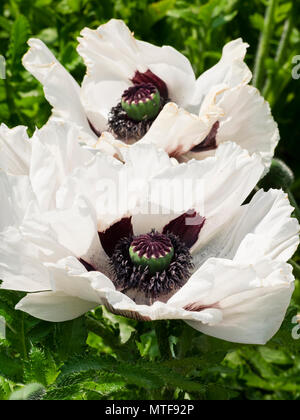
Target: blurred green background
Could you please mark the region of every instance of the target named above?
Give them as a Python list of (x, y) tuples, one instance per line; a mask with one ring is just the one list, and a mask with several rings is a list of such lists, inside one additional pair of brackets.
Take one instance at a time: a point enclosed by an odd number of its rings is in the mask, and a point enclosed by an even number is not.
[[(22, 124), (29, 127), (31, 133), (46, 122), (50, 114), (50, 108), (44, 97), (41, 86), (22, 68), (21, 59), (27, 48), (27, 40), (31, 37), (41, 38), (80, 83), (86, 70), (76, 51), (78, 34), (85, 27), (95, 28), (113, 17), (123, 19), (130, 27), (137, 37), (158, 45), (169, 44), (184, 53), (190, 60), (197, 76), (216, 63), (226, 42), (241, 37), (250, 44), (246, 61), (254, 73), (254, 83), (270, 103), (281, 134), (281, 140), (276, 155), (288, 164), (296, 177), (290, 188), (290, 196), (300, 203), (300, 80), (292, 79), (293, 57), (300, 55), (300, 1), (274, 0), (160, 0), (0, 0), (0, 53), (6, 60), (6, 80), (0, 80), (0, 121), (11, 127)], [(88, 340), (89, 348), (101, 355), (106, 354), (121, 359), (120, 370), (113, 373), (108, 360), (99, 367), (92, 363), (79, 371), (89, 375), (78, 380), (78, 372), (71, 361), (65, 370), (63, 382), (55, 382), (63, 361), (73, 354), (81, 352), (86, 342), (81, 322), (55, 326), (15, 313), (12, 308), (21, 296), (6, 292), (0, 292), (0, 314), (12, 323), (7, 340), (0, 340), (0, 398), (5, 399), (21, 384), (38, 382), (49, 388), (48, 399), (113, 398), (186, 398), (211, 399), (300, 399), (300, 342), (291, 338), (293, 316), (300, 311), (300, 291), (298, 286), (283, 329), (267, 347), (235, 346), (201, 336), (182, 323), (167, 324), (169, 341), (175, 348), (179, 341), (186, 340), (190, 349), (180, 349), (182, 357), (180, 365), (165, 365), (170, 373), (163, 378), (166, 389), (155, 378), (158, 374), (153, 365), (160, 357), (157, 340), (159, 332), (153, 324), (141, 324), (104, 314), (99, 310), (91, 319), (85, 318), (90, 332)], [(130, 363), (129, 352), (142, 356), (145, 364), (134, 370), (135, 364), (126, 370), (122, 363)], [(57, 344), (67, 334), (71, 334), (70, 348), (57, 350)], [(174, 377), (181, 374), (185, 379), (185, 385), (179, 386)], [(294, 258), (295, 274), (299, 277), (298, 256)], [(200, 351), (202, 363), (195, 362)], [(267, 187), (272, 185), (273, 180), (267, 180)], [(76, 376), (69, 379), (70, 372)], [(173, 368), (177, 374), (172, 377)]]

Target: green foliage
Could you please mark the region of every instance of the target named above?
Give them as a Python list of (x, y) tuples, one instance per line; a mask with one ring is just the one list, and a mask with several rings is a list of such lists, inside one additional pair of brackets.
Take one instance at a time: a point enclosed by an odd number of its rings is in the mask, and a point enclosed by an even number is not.
[[(53, 324), (34, 319), (14, 309), (22, 294), (0, 290), (0, 316), (6, 320), (6, 339), (0, 339), (0, 400), (27, 400), (34, 399), (57, 400), (146, 399), (204, 399), (300, 400), (300, 341), (292, 337), (296, 329), (295, 316), (300, 310), (300, 285), (298, 279), (292, 304), (280, 331), (267, 346), (238, 346), (202, 335), (182, 322), (141, 323), (113, 315), (101, 308), (77, 320), (60, 324)], [(1, 0), (0, 5), (0, 55), (6, 58), (6, 79), (0, 81), (0, 121), (11, 127), (22, 124), (28, 126), (31, 133), (46, 122), (51, 111), (40, 85), (22, 66), (22, 56), (26, 52), (28, 38), (32, 36), (43, 40), (79, 83), (82, 79), (86, 70), (76, 51), (78, 33), (86, 26), (93, 28), (113, 17), (125, 20), (137, 37), (158, 45), (171, 45), (187, 55), (198, 75), (216, 63), (226, 42), (242, 36), (251, 46), (246, 61), (252, 70), (256, 66), (256, 84), (270, 103), (282, 137), (270, 174), (263, 180), (261, 187), (267, 189), (273, 187), (286, 189), (295, 208), (295, 216), (299, 216), (298, 203), (300, 199), (299, 133), (300, 81), (292, 80), (293, 57), (300, 54), (300, 23), (299, 2), (295, 0), (158, 0)], [(300, 279), (300, 258), (298, 253), (292, 261), (295, 275)]]
[(264, 178), (261, 182), (261, 187), (266, 189), (270, 188), (279, 189), (283, 189), (284, 191), (288, 191), (295, 181), (294, 175), (291, 169), (282, 161), (278, 159), (273, 159), (273, 161), (269, 172)]
[(32, 383), (32, 384), (24, 386), (23, 388), (19, 390), (12, 393), (9, 399), (10, 400), (40, 400), (45, 393), (45, 388), (41, 385), (36, 383)]
[[(16, 353), (14, 349), (16, 339), (11, 332), (6, 339), (1, 341), (0, 352), (0, 399), (84, 400), (119, 399), (180, 399), (185, 398), (209, 400), (218, 399), (298, 399), (300, 389), (299, 379), (300, 367), (300, 341), (292, 339), (292, 332), (296, 325), (291, 322), (300, 309), (299, 300), (291, 306), (281, 330), (266, 347), (241, 346), (219, 340), (200, 334), (181, 321), (142, 323), (113, 315), (101, 308), (71, 323), (57, 324), (50, 324), (27, 317), (23, 320), (24, 335), (29, 337), (26, 355)], [(159, 335), (159, 329), (164, 330), (167, 339), (164, 346), (158, 346), (156, 331)], [(15, 303), (12, 299), (7, 308), (14, 315), (15, 323), (24, 314), (12, 310)], [(169, 348), (171, 355), (168, 359), (159, 353), (159, 348)], [(70, 344), (66, 349), (63, 340), (63, 334), (70, 340)], [(87, 339), (83, 324), (91, 331)], [(0, 290), (0, 296), (4, 295), (8, 293)], [(31, 340), (36, 332), (37, 336)], [(21, 342), (18, 347), (22, 348)]]
[(29, 23), (26, 17), (22, 15), (19, 15), (12, 25), (11, 30), (10, 40), (9, 47), (7, 54), (9, 67), (12, 72), (15, 67), (19, 65), (23, 55), (26, 51), (26, 46), (24, 43), (24, 39), (28, 39), (30, 32), (29, 27), (30, 29)]

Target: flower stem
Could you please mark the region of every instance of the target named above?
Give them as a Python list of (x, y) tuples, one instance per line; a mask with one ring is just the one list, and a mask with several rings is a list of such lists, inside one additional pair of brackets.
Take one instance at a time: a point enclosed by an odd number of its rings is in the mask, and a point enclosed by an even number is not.
[(170, 347), (169, 339), (168, 330), (167, 324), (163, 321), (156, 321), (155, 324), (155, 330), (157, 338), (159, 348), (161, 356), (161, 358), (165, 360), (169, 360), (172, 359), (172, 355)]
[(264, 63), (267, 52), (269, 46), (273, 28), (274, 13), (277, 5), (277, 0), (269, 0), (269, 4), (266, 10), (264, 27), (260, 38), (255, 64), (253, 81), (253, 85), (259, 89), (261, 89), (263, 83), (264, 69)]
[(300, 222), (300, 210), (295, 198), (293, 194), (290, 190), (287, 190), (287, 191), (291, 205), (295, 208), (295, 212), (294, 210), (295, 215), (299, 222)]
[(114, 350), (119, 348), (120, 346), (117, 338), (112, 331), (108, 330), (100, 321), (93, 319), (90, 315), (86, 315), (85, 321), (87, 330), (102, 338), (105, 344), (109, 346)]
[[(275, 58), (275, 62), (280, 66), (283, 60), (286, 53), (286, 49), (288, 44), (293, 27), (293, 20), (292, 11), (289, 17), (285, 22), (282, 34)], [(268, 78), (263, 90), (263, 95), (266, 99), (267, 98), (272, 88), (273, 81), (273, 77), (271, 74)]]
[(296, 278), (297, 277), (299, 280), (300, 278), (300, 267), (297, 263), (292, 260), (291, 260), (288, 262), (292, 265), (294, 274)]
[(27, 360), (28, 358), (27, 348), (26, 343), (25, 332), (25, 328), (24, 313), (22, 313), (21, 318), (21, 338), (20, 336), (22, 347), (24, 360)]

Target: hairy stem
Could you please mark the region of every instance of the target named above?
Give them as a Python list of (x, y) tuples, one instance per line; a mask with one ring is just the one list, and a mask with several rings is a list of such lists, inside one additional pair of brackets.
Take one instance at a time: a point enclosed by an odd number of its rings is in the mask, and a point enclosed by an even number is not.
[(167, 360), (172, 359), (172, 355), (170, 347), (168, 331), (168, 328), (166, 322), (162, 321), (156, 321), (155, 324), (155, 330), (158, 342), (158, 344), (161, 356), (162, 359)]
[[(293, 27), (293, 19), (292, 12), (289, 17), (285, 22), (282, 35), (280, 41), (277, 51), (275, 59), (275, 62), (279, 65), (281, 64), (284, 58), (290, 37)], [(271, 74), (268, 78), (263, 90), (263, 96), (267, 98), (272, 88), (273, 81), (273, 77)]]

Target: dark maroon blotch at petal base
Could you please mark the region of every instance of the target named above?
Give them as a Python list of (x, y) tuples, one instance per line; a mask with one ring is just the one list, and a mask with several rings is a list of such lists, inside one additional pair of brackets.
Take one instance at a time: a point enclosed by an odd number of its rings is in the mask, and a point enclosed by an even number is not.
[(85, 267), (88, 272), (97, 271), (93, 266), (83, 259), (81, 258), (79, 258), (79, 262)]
[(217, 145), (216, 138), (220, 125), (221, 124), (217, 121), (213, 126), (210, 132), (206, 138), (198, 145), (191, 149), (192, 152), (203, 152), (217, 149)]
[(91, 122), (88, 118), (88, 122), (91, 129), (99, 139), (100, 135), (101, 137), (101, 132), (98, 130), (96, 128)]
[(131, 223), (132, 217), (128, 218), (124, 218), (118, 222), (113, 225), (104, 232), (99, 232), (99, 236), (101, 244), (104, 250), (109, 257), (113, 255), (116, 245), (121, 239), (131, 237), (133, 236), (133, 228)]
[(194, 302), (194, 303), (189, 304), (184, 307), (185, 310), (191, 312), (200, 312), (209, 309), (220, 309), (219, 304), (219, 302), (209, 305), (205, 305), (198, 303)]
[(136, 71), (135, 75), (132, 80), (132, 81), (135, 85), (146, 84), (151, 84), (155, 86), (158, 90), (163, 98), (168, 99), (168, 89), (166, 83), (152, 72), (151, 70), (147, 70), (144, 74), (138, 71)]
[(206, 219), (198, 214), (195, 210), (190, 210), (177, 218), (171, 221), (169, 224), (164, 227), (163, 232), (164, 234), (171, 233), (179, 237), (184, 244), (190, 249), (197, 241), (199, 237), (200, 232), (204, 225), (206, 221)]

